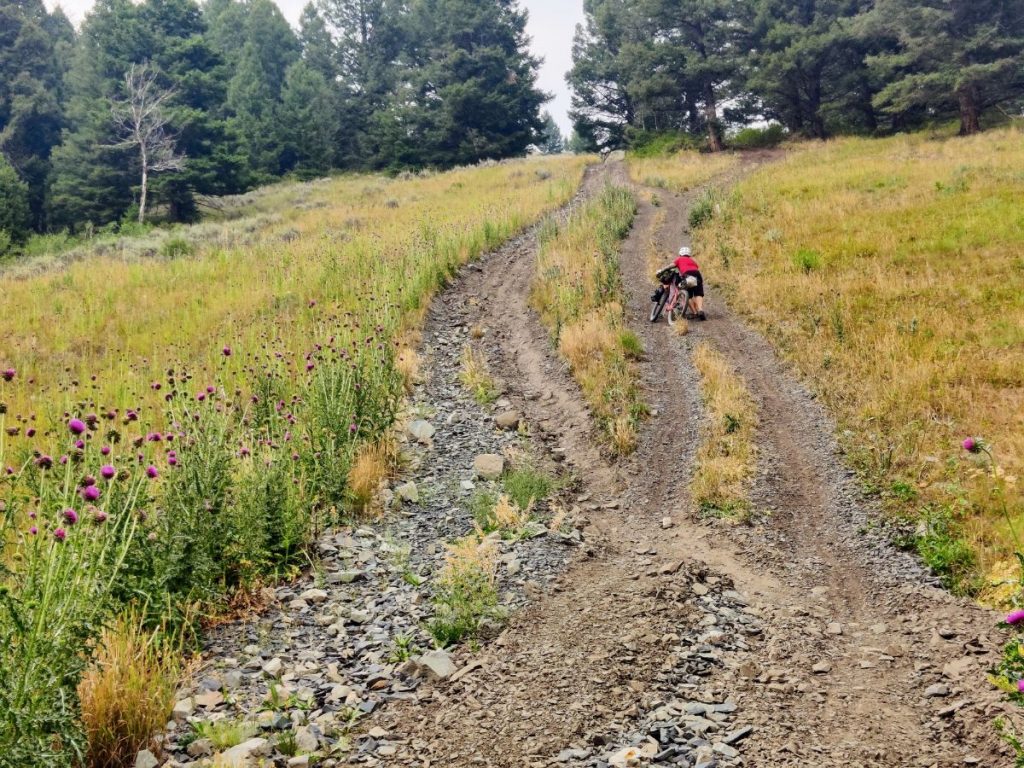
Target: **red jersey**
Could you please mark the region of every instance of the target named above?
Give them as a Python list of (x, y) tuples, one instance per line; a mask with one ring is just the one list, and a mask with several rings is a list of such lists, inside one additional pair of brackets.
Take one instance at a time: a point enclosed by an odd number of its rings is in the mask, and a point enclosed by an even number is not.
[(684, 256), (680, 256), (674, 261), (675, 267), (679, 270), (680, 274), (684, 274), (688, 272), (700, 272), (699, 264), (690, 257)]

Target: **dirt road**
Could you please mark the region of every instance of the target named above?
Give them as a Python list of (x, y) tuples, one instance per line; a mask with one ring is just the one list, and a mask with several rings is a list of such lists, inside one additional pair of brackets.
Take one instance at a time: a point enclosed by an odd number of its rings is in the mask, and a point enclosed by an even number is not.
[[(634, 457), (616, 465), (602, 457), (579, 393), (527, 303), (537, 243), (526, 237), (482, 261), (442, 296), (433, 322), (443, 322), (444, 306), (470, 307), (468, 321), (484, 326), (488, 359), (536, 437), (582, 481), (589, 522), (586, 548), (555, 589), (516, 616), (498, 640), (459, 659), (476, 667), (414, 702), (396, 703), (371, 721), (408, 745), (403, 764), (449, 766), (605, 765), (610, 756), (633, 744), (645, 752), (640, 764), (784, 766), (1010, 766), (1013, 760), (995, 735), (991, 721), (1008, 710), (983, 678), (1001, 643), (994, 614), (947, 595), (915, 562), (868, 531), (875, 510), (843, 465), (828, 416), (761, 338), (736, 318), (711, 289), (707, 323), (694, 323), (684, 338), (646, 322), (649, 289), (647, 253), (651, 243), (668, 258), (690, 235), (685, 228), (692, 197), (658, 191), (659, 207), (639, 188), (640, 209), (632, 234), (622, 246), (622, 270), (632, 327), (648, 350), (641, 372), (648, 402), (657, 413), (644, 430)], [(759, 404), (759, 466), (749, 527), (700, 520), (686, 496), (702, 411), (691, 352), (702, 341), (717, 348), (740, 373)], [(582, 194), (587, 196), (606, 182), (628, 183), (623, 164), (610, 163), (589, 172)]]

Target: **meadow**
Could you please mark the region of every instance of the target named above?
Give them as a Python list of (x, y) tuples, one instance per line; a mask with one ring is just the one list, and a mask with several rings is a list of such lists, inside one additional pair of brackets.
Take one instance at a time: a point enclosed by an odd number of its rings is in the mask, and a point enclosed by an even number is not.
[(793, 362), (839, 421), (840, 440), (868, 489), (878, 494), (899, 521), (899, 538), (917, 550), (951, 587), (1003, 603), (1020, 597), (1018, 552), (1023, 552), (1024, 500), (1018, 480), (1024, 467), (1024, 138), (1018, 126), (963, 139), (921, 133), (876, 140), (854, 138), (794, 146), (784, 160), (766, 166), (739, 184), (697, 234), (698, 256), (718, 289)]
[[(292, 574), (303, 562), (304, 547), (319, 528), (364, 512), (398, 457), (388, 433), (415, 370), (417, 330), (430, 297), (465, 263), (568, 201), (579, 185), (586, 158), (554, 158), (504, 163), (396, 179), (354, 176), (274, 187), (215, 203), (218, 213), (204, 224), (88, 243), (39, 245), (36, 258), (0, 273), (5, 312), (0, 318), (0, 649), (0, 752), (11, 765), (99, 766), (133, 755), (166, 719), (177, 652), (196, 613), (216, 611), (233, 592)], [(100, 665), (91, 663), (102, 630)]]
[(672, 192), (685, 193), (706, 183), (715, 177), (738, 166), (739, 158), (735, 153), (703, 154), (698, 151), (684, 151), (672, 154), (647, 156), (630, 155), (628, 163), (630, 177), (634, 182), (648, 186), (661, 188)]

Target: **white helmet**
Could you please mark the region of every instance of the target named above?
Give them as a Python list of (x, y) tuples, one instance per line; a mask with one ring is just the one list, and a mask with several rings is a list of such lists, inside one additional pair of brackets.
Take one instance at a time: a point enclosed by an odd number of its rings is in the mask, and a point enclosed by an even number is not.
[(688, 257), (692, 255), (691, 248), (687, 246), (682, 246), (679, 251), (679, 256), (684, 257)]

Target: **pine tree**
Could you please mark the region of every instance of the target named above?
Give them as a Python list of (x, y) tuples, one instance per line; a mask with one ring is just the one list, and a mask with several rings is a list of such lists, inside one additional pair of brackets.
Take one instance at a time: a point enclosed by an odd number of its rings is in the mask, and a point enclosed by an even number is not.
[(39, 0), (12, 1), (0, 0), (0, 152), (14, 168), (27, 185), (32, 225), (38, 229), (42, 226), (46, 180), (49, 171), (51, 150), (59, 143), (63, 119), (63, 110), (60, 101), (63, 90), (63, 69), (58, 58), (58, 51), (65, 52), (68, 39), (73, 39), (73, 31), (61, 11), (49, 16)]
[(0, 257), (4, 256), (11, 245), (24, 242), (30, 231), (31, 215), (29, 204), (29, 186), (20, 179), (13, 167), (0, 155)]
[(872, 5), (872, 0), (760, 0), (751, 38), (753, 71), (746, 84), (762, 99), (767, 117), (776, 118), (792, 131), (809, 137), (824, 138), (836, 132), (875, 131), (877, 123), (872, 97), (876, 89), (865, 62), (865, 55), (880, 46), (880, 40), (870, 40), (857, 33), (852, 21)]
[(985, 111), (1003, 105), (1020, 106), (1024, 100), (1024, 15), (1018, 0), (877, 0), (876, 7), (866, 20), (867, 34), (890, 35), (898, 40), (897, 51), (871, 57), (870, 64), (886, 83), (875, 99), (877, 107), (894, 114), (924, 107), (935, 113), (950, 113), (959, 115), (961, 135), (979, 132)]
[(545, 111), (541, 117), (544, 126), (541, 132), (539, 147), (544, 154), (559, 154), (565, 151), (566, 147), (564, 137), (557, 123), (553, 117), (549, 112)]
[(317, 6), (312, 2), (304, 6), (300, 19), (299, 39), (303, 60), (329, 84), (335, 84), (340, 74), (338, 47), (332, 37), (325, 20)]
[(280, 112), (277, 122), (280, 133), (280, 141), (284, 149), (282, 163), (284, 170), (294, 170), (302, 179), (326, 174), (333, 167), (337, 146), (336, 92), (318, 71), (305, 61), (298, 61), (288, 69), (282, 94)]
[(485, 158), (502, 158), (522, 154), (544, 128), (538, 112), (547, 97), (535, 86), (539, 61), (529, 54), (525, 30), (527, 17), (514, 0), (416, 0), (410, 10), (409, 29), (417, 30), (400, 78), (408, 84), (408, 92), (397, 97), (389, 120), (403, 129), (392, 134), (392, 145), (383, 151), (394, 160), (441, 167), (474, 163)]

